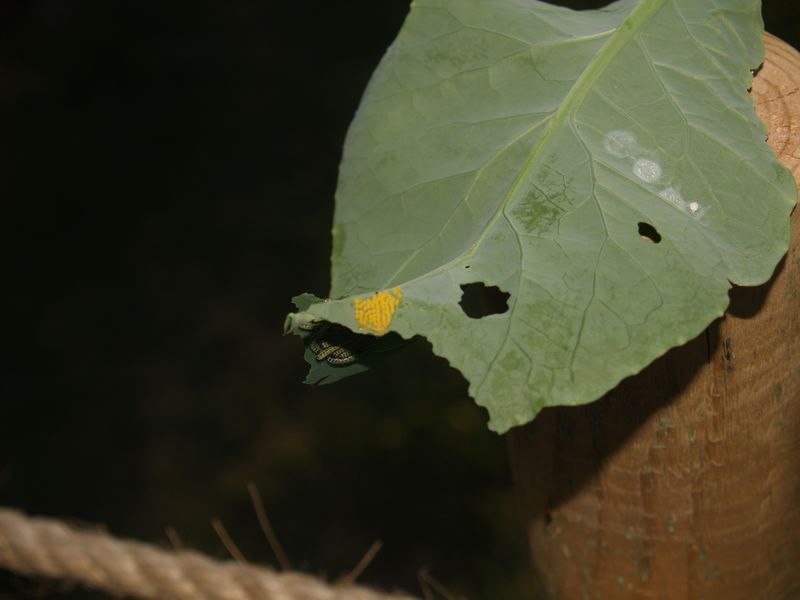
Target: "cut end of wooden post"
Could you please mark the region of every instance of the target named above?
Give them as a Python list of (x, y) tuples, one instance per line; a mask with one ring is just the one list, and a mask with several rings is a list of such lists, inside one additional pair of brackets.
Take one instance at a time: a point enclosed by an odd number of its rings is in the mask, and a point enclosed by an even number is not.
[(779, 158), (794, 174), (796, 180), (800, 185), (800, 53), (778, 38), (770, 34), (765, 34), (764, 39), (766, 55), (764, 66), (753, 81), (752, 95), (755, 101), (758, 115), (767, 124), (768, 134), (768, 142)]

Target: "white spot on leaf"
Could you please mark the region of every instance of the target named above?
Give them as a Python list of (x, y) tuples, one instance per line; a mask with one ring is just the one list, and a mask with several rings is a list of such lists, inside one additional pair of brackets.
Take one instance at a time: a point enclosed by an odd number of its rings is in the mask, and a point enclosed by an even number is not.
[(604, 139), (604, 147), (608, 153), (618, 158), (623, 158), (633, 156), (637, 151), (637, 139), (633, 133), (625, 130), (616, 130), (608, 133)]
[(693, 217), (700, 217), (704, 212), (700, 204), (697, 201), (687, 202), (679, 191), (672, 187), (659, 191), (658, 195), (676, 208)]
[(674, 188), (670, 187), (659, 192), (659, 196), (677, 208), (681, 210), (686, 210), (686, 204), (680, 192)]
[(654, 183), (660, 180), (662, 176), (662, 170), (660, 165), (654, 161), (647, 159), (638, 159), (633, 166), (633, 173), (640, 179), (648, 183)]

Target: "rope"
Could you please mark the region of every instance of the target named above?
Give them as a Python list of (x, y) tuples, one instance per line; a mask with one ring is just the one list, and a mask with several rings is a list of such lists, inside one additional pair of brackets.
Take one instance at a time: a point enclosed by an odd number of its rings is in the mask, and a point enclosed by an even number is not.
[(330, 585), (312, 576), (294, 572), (280, 573), (261, 566), (215, 561), (194, 551), (172, 552), (134, 541), (118, 540), (102, 532), (80, 531), (55, 520), (28, 517), (17, 511), (0, 509), (0, 567), (24, 575), (67, 580), (120, 597), (169, 600), (416, 600), (403, 594), (386, 594), (362, 586), (348, 585)]

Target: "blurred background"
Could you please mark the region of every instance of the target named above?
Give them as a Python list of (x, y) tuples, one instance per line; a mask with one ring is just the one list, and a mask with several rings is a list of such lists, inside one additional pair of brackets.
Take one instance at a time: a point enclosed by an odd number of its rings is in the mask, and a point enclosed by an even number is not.
[[(293, 566), (333, 578), (349, 571), (376, 539), (385, 546), (360, 580), (421, 595), (418, 574), (426, 569), (454, 595), (470, 598), (531, 598), (525, 542), (503, 439), (485, 429), (486, 414), (469, 400), (464, 379), (419, 343), (379, 370), (328, 387), (308, 388), (301, 383), (306, 370), (299, 339), (280, 335), (292, 295), (307, 291), (326, 296), (333, 194), (343, 138), (366, 82), (407, 12), (408, 0), (332, 2), (51, 0), (4, 0), (0, 5), (0, 103), (3, 272), (6, 278), (0, 411), (0, 504), (33, 513), (104, 525), (115, 534), (167, 545), (166, 528), (174, 528), (185, 544), (222, 558), (227, 554), (209, 522), (217, 516), (250, 561), (275, 564), (245, 489), (254, 481)], [(0, 572), (0, 600), (103, 598), (98, 594)], [(800, 5), (780, 0), (764, 0), (767, 29), (797, 45), (800, 37)], [(603, 2), (561, 2), (579, 9)]]

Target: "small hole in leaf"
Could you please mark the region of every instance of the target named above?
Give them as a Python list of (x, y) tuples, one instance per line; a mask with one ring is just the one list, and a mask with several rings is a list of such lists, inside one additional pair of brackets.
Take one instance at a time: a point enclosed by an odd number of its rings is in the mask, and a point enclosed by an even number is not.
[(508, 309), (508, 301), (510, 294), (501, 290), (496, 286), (487, 286), (483, 283), (477, 282), (475, 283), (464, 284), (460, 286), (463, 292), (461, 300), (459, 303), (462, 309), (467, 316), (474, 319), (479, 319), (491, 315), (505, 313)]
[(466, 265), (465, 268), (466, 269), (470, 269), (471, 267), (470, 265)]
[(640, 222), (638, 225), (638, 231), (640, 236), (645, 239), (657, 244), (661, 241), (662, 237), (661, 236), (654, 226), (648, 223)]
[(545, 0), (545, 3), (570, 9), (576, 11), (583, 11), (601, 9), (611, 4), (610, 0)]

